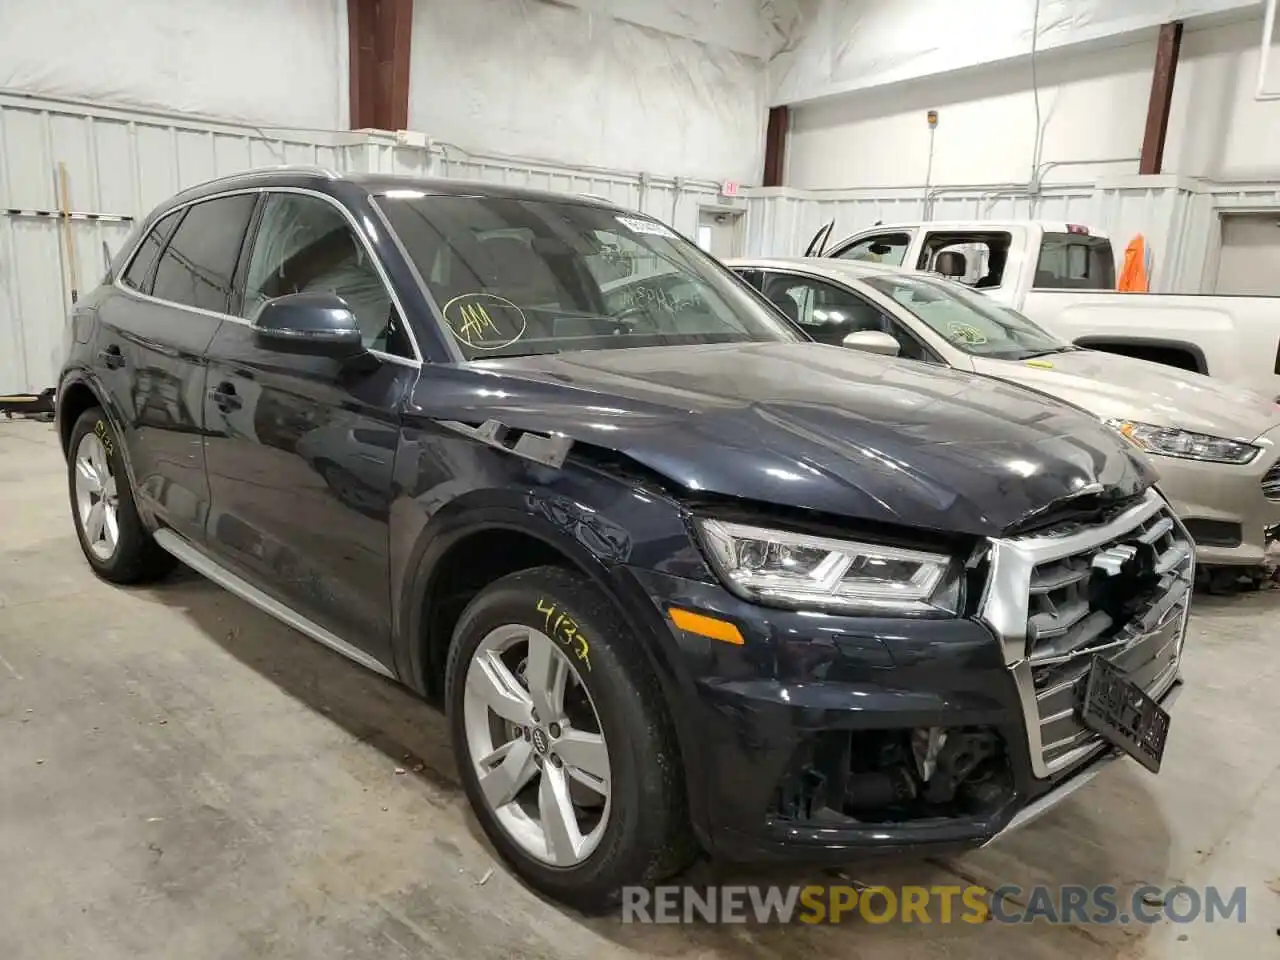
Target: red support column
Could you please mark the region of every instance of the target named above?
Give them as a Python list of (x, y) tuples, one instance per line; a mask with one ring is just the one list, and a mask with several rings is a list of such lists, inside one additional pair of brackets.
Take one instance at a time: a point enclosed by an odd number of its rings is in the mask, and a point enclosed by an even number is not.
[(789, 111), (786, 105), (770, 108), (766, 135), (764, 167), (762, 186), (783, 186), (785, 156), (789, 123)]
[(408, 94), (411, 64), (411, 39), (413, 0), (348, 0), (350, 79), (350, 124), (353, 129), (372, 128), (390, 130), (405, 129), (408, 125)]
[(1178, 62), (1183, 25), (1180, 20), (1162, 25), (1159, 34), (1147, 117), (1141, 154), (1139, 173), (1145, 175), (1158, 174), (1162, 171), (1163, 157), (1174, 84)]

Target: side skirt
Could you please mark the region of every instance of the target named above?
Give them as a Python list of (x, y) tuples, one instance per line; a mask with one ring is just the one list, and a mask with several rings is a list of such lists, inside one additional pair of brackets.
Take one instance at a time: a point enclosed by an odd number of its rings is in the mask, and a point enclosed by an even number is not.
[(396, 675), (386, 665), (268, 595), (237, 574), (226, 569), (204, 552), (170, 530), (161, 528), (152, 535), (156, 543), (179, 560), (223, 588), (304, 635), (376, 673), (394, 680)]

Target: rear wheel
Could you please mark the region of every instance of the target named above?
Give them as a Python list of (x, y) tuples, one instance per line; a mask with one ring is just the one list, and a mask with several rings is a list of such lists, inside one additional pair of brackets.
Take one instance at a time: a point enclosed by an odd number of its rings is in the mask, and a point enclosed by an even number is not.
[(68, 473), (72, 512), (82, 551), (96, 574), (109, 581), (124, 584), (147, 582), (164, 577), (176, 564), (176, 560), (157, 546), (139, 517), (123, 461), (118, 436), (101, 409), (94, 407), (84, 412), (73, 426), (69, 444)]
[(686, 865), (694, 852), (685, 801), (684, 780), (670, 723), (649, 665), (605, 598), (584, 579), (559, 568), (540, 568), (507, 576), (482, 591), (465, 610), (456, 629), (450, 653), (447, 684), (451, 732), (466, 792), (481, 825), (500, 854), (524, 880), (544, 893), (590, 912), (613, 906), (623, 886), (655, 883)]

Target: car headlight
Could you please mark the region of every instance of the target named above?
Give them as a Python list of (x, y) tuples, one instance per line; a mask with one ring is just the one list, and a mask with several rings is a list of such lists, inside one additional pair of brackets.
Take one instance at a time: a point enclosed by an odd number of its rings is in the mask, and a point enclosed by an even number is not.
[(748, 600), (769, 605), (893, 616), (955, 615), (959, 607), (960, 579), (957, 565), (946, 555), (888, 546), (826, 538), (707, 519), (697, 521), (698, 531), (716, 572), (731, 591)]
[(1247, 464), (1258, 454), (1259, 448), (1249, 443), (1174, 428), (1162, 427), (1135, 421), (1119, 419), (1107, 419), (1106, 424), (1117, 430), (1135, 446), (1150, 454), (1211, 462), (1235, 464)]

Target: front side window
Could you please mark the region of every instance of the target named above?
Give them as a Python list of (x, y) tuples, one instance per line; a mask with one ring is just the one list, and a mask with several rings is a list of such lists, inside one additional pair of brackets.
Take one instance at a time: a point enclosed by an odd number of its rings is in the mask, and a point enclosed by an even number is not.
[(1053, 336), (1016, 311), (1001, 305), (987, 296), (970, 290), (958, 284), (918, 275), (878, 275), (862, 278), (866, 285), (891, 298), (960, 350), (976, 356), (1018, 360), (1046, 354), (1076, 349)]
[(148, 294), (152, 293), (152, 272), (168, 239), (178, 224), (185, 210), (181, 209), (171, 212), (159, 220), (143, 239), (127, 270), (121, 279), (123, 284), (141, 293)]
[(273, 298), (303, 292), (330, 292), (342, 298), (355, 314), (366, 348), (410, 356), (399, 334), (398, 317), (390, 295), (365, 246), (358, 239), (344, 214), (330, 202), (315, 197), (289, 193), (272, 193), (267, 196), (258, 232), (253, 243), (247, 271), (242, 315), (252, 320), (265, 302)]
[(465, 360), (601, 349), (757, 341), (793, 341), (802, 339), (761, 305), (716, 262), (657, 221), (579, 202), (471, 196), (432, 196), (401, 190), (377, 200), (439, 308), (448, 332)]
[(911, 242), (911, 235), (907, 233), (890, 233), (871, 236), (857, 241), (839, 252), (837, 258), (895, 266), (901, 266)]
[(934, 360), (918, 340), (874, 304), (846, 288), (804, 276), (772, 272), (764, 274), (763, 291), (766, 298), (817, 342), (842, 346), (845, 337), (854, 332), (875, 331), (886, 333), (899, 341), (901, 358), (918, 360)]
[(175, 303), (218, 313), (226, 313), (229, 308), (234, 273), (251, 214), (257, 199), (257, 194), (239, 194), (199, 202), (190, 206), (165, 250), (156, 269), (152, 296)]

